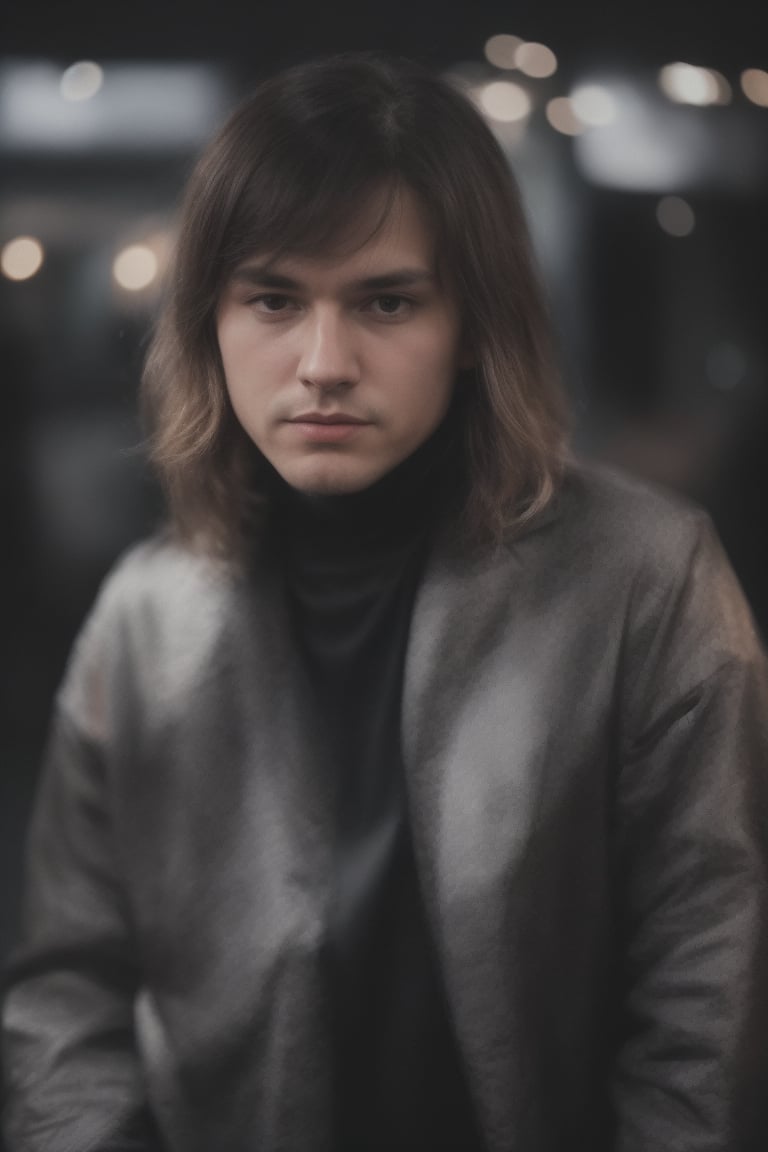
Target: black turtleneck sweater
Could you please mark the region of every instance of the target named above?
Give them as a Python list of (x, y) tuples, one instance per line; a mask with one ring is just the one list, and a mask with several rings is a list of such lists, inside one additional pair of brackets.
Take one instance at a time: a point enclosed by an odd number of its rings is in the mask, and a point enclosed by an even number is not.
[(274, 495), (273, 529), (281, 554), (294, 625), (325, 728), (336, 808), (336, 843), (326, 954), (333, 1033), (334, 1107), (333, 1152), (478, 1152), (482, 1149), (448, 1013), (442, 981), (419, 890), (408, 817), (400, 738), (400, 712), (404, 659), (412, 607), (429, 538), (437, 520), (455, 510), (459, 492), (454, 432), (450, 418), (418, 451), (366, 491), (342, 496), (306, 497), (280, 484)]

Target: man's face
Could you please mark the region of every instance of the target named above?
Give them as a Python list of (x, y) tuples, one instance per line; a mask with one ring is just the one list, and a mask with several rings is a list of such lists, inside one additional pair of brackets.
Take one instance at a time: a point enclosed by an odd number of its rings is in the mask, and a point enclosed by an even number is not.
[(257, 254), (240, 264), (223, 290), (217, 314), (217, 332), (227, 387), (235, 413), (250, 438), (288, 484), (307, 493), (346, 493), (365, 489), (407, 457), (438, 427), (449, 405), (457, 372), (462, 365), (460, 320), (453, 294), (437, 279), (434, 237), (419, 201), (408, 189), (399, 192), (382, 226), (369, 238), (380, 214), (381, 202), (374, 199), (351, 225), (334, 254), (320, 256)]

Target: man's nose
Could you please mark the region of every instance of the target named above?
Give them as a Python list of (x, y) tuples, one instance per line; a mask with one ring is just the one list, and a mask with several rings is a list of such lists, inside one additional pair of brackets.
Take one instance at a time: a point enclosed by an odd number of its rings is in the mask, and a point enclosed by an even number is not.
[(298, 371), (299, 379), (307, 386), (326, 390), (353, 386), (359, 379), (359, 364), (353, 336), (345, 319), (336, 310), (319, 309), (306, 319), (302, 333), (302, 345)]

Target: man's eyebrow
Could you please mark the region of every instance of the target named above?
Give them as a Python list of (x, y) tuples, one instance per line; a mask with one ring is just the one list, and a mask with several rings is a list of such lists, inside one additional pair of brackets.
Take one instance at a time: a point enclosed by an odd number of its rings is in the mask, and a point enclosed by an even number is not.
[[(355, 291), (383, 291), (401, 287), (407, 287), (434, 282), (437, 278), (433, 272), (425, 268), (402, 267), (368, 277), (364, 277), (350, 282), (345, 287)], [(283, 273), (275, 271), (271, 265), (245, 264), (235, 269), (231, 279), (236, 282), (276, 289), (296, 291), (303, 287), (300, 281)]]

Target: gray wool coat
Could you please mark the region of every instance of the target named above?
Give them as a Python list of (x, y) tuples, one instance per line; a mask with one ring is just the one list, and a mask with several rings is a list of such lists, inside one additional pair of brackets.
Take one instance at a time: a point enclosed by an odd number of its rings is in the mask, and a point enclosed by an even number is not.
[[(488, 1152), (742, 1152), (767, 1146), (762, 1100), (768, 1087), (766, 860), (768, 677), (750, 615), (705, 515), (686, 504), (609, 473), (573, 468), (551, 510), (522, 536), (489, 556), (466, 555), (445, 532), (436, 543), (416, 599), (407, 653), (402, 714), (402, 746), (419, 880), (446, 987), (453, 1026)], [(108, 580), (74, 650), (58, 700), (46, 766), (30, 834), (23, 931), (5, 1002), (6, 1133), (10, 1152), (168, 1148), (174, 1152), (330, 1152), (328, 1136), (328, 1015), (321, 967), (333, 832), (313, 702), (288, 634), (279, 575), (265, 556), (246, 577), (156, 539), (129, 553)]]

